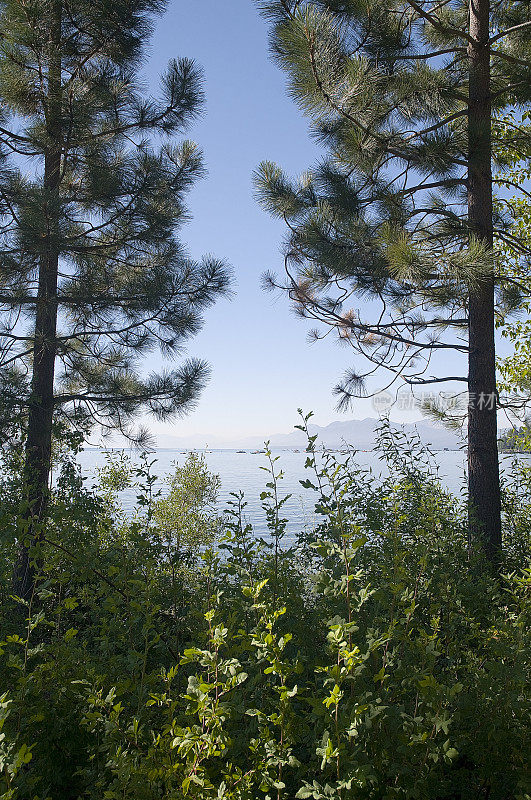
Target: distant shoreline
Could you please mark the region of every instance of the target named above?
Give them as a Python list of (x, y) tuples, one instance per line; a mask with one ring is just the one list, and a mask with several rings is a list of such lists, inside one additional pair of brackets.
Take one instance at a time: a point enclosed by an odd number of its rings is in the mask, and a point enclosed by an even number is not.
[[(147, 450), (148, 453), (165, 452), (176, 452), (180, 453), (197, 452), (230, 452), (238, 454), (265, 454), (265, 450), (256, 451), (256, 450), (237, 448), (202, 448), (192, 447), (188, 448), (182, 447), (161, 447)], [(315, 453), (335, 453), (346, 454), (349, 452), (379, 452), (378, 448), (362, 449), (357, 449), (353, 446), (349, 450), (337, 448), (316, 449)], [(131, 447), (124, 446), (120, 447), (91, 447), (83, 448), (83, 452), (112, 452), (135, 451), (138, 449)], [(305, 454), (307, 452), (305, 448), (293, 448), (280, 445), (278, 446), (271, 446), (271, 450)], [(431, 448), (431, 452), (435, 453), (440, 452), (461, 452), (462, 448), (457, 447), (455, 448)]]

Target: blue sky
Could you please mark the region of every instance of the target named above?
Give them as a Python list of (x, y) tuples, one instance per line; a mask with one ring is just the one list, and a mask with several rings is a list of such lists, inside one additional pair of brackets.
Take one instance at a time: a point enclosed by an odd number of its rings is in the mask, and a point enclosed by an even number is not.
[[(275, 298), (261, 290), (260, 275), (267, 269), (282, 270), (280, 247), (284, 233), (283, 225), (269, 218), (253, 199), (252, 172), (264, 158), (279, 162), (291, 175), (301, 173), (319, 158), (319, 150), (308, 134), (307, 123), (287, 94), (284, 76), (268, 55), (266, 22), (261, 18), (253, 0), (192, 0), (173, 0), (159, 24), (149, 47), (146, 75), (153, 88), (168, 59), (178, 56), (193, 57), (205, 70), (206, 112), (190, 133), (204, 150), (209, 175), (195, 187), (188, 200), (193, 219), (182, 231), (182, 237), (194, 257), (211, 252), (233, 264), (236, 296), (230, 301), (224, 300), (207, 312), (205, 328), (189, 345), (189, 353), (209, 360), (214, 373), (197, 409), (188, 417), (170, 424), (150, 423), (163, 447), (165, 435), (213, 434), (227, 437), (288, 431), (297, 420), (297, 407), (315, 411), (315, 422), (324, 425), (339, 417), (331, 391), (345, 369), (354, 363), (354, 355), (330, 341), (308, 344), (305, 324), (293, 316), (285, 297)], [(350, 416), (357, 418), (375, 416), (370, 399), (355, 404)], [(402, 415), (403, 419), (419, 418), (415, 410)]]

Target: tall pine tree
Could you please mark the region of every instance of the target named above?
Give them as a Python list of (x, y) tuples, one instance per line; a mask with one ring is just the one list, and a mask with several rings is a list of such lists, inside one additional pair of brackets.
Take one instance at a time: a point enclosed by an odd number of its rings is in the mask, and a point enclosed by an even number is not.
[[(285, 259), (288, 280), (282, 284), (302, 314), (331, 326), (367, 361), (368, 369), (354, 369), (337, 389), (344, 401), (363, 393), (367, 375), (387, 370), (390, 385), (397, 381), (417, 387), (452, 379), (468, 385), (468, 460), (471, 545), (480, 546), (492, 563), (498, 563), (501, 552), (501, 513), (497, 434), (495, 317), (521, 302), (521, 288), (499, 268), (494, 243), (508, 241), (529, 261), (529, 249), (513, 232), (502, 205), (493, 203), (492, 164), (497, 152), (494, 119), (511, 107), (516, 114), (531, 101), (531, 26), (528, 2), (509, 0), (388, 0), (280, 0), (260, 4), (272, 23), (272, 52), (288, 74), (291, 93), (311, 120), (314, 133), (329, 151), (325, 160), (295, 185), (273, 163), (262, 164), (256, 177), (263, 206), (290, 226)], [(469, 369), (452, 375), (438, 373), (436, 355), (453, 351), (466, 357)], [(515, 123), (509, 147), (525, 150), (525, 132)], [(359, 297), (365, 300), (363, 313), (351, 306)]]
[(172, 359), (181, 352), (184, 341), (199, 330), (202, 311), (227, 290), (229, 277), (225, 264), (213, 258), (191, 261), (176, 235), (186, 216), (184, 195), (203, 170), (201, 153), (191, 141), (173, 144), (170, 137), (182, 131), (196, 116), (202, 104), (201, 75), (193, 62), (184, 59), (172, 62), (163, 76), (159, 100), (143, 96), (138, 75), (153, 22), (166, 4), (162, 0), (5, 0), (0, 3), (0, 211), (1, 215), (0, 280), (0, 366), (3, 372), (4, 406), (12, 396), (26, 417), (22, 543), (16, 571), (17, 592), (27, 597), (35, 582), (28, 544), (38, 538), (48, 501), (53, 424), (62, 420), (81, 427), (88, 420), (130, 434), (129, 419), (145, 410), (161, 417), (183, 412), (195, 401), (209, 370), (201, 360), (188, 360), (169, 372), (142, 377), (142, 358), (157, 348)]

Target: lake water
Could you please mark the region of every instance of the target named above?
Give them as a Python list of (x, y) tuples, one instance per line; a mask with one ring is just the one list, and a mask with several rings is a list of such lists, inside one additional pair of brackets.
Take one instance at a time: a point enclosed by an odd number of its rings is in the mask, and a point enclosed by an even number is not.
[[(269, 476), (259, 468), (267, 465), (264, 453), (240, 452), (233, 450), (209, 450), (203, 451), (210, 471), (220, 476), (221, 485), (219, 501), (220, 510), (224, 508), (231, 492), (244, 491), (247, 503), (246, 513), (248, 521), (252, 523), (257, 535), (266, 535), (265, 514), (261, 506), (260, 495)], [(279, 488), (281, 496), (291, 494), (291, 498), (284, 507), (285, 517), (289, 518), (287, 535), (304, 526), (311, 525), (314, 519), (313, 509), (316, 498), (315, 492), (303, 488), (300, 484), (301, 479), (313, 477), (304, 467), (307, 453), (283, 449), (272, 451), (279, 459), (276, 463), (277, 472), (280, 468), (285, 473)], [(434, 456), (442, 483), (453, 492), (459, 493), (464, 489), (465, 455), (462, 451), (440, 451)], [(157, 462), (152, 468), (157, 477), (156, 487), (164, 487), (164, 476), (170, 474), (174, 465), (183, 464), (188, 452), (176, 450), (158, 450), (149, 458)], [(98, 468), (106, 463), (105, 450), (87, 449), (80, 454), (79, 461), (89, 486), (95, 484)], [(385, 470), (376, 452), (357, 452), (355, 458), (357, 463), (373, 470), (374, 474), (383, 474)], [(122, 493), (121, 501), (125, 509), (129, 511), (133, 508), (136, 495), (135, 490)], [(506, 467), (513, 457), (505, 456), (501, 458)], [(131, 454), (132, 461), (137, 458)]]
[[(208, 450), (203, 452), (210, 471), (220, 476), (221, 486), (219, 498), (220, 510), (224, 508), (231, 492), (244, 491), (247, 504), (246, 513), (248, 521), (252, 523), (257, 534), (262, 535), (267, 532), (260, 496), (268, 479), (267, 473), (259, 468), (267, 465), (264, 453), (241, 452), (234, 450)], [(283, 449), (273, 450), (273, 456), (279, 456), (276, 466), (277, 472), (280, 468), (285, 474), (279, 485), (280, 495), (293, 495), (284, 507), (284, 516), (289, 518), (287, 534), (310, 524), (314, 521), (313, 508), (317, 498), (314, 491), (301, 487), (300, 480), (312, 477), (309, 471), (304, 469), (306, 453)], [(460, 493), (464, 487), (465, 455), (460, 451), (445, 451), (434, 454), (442, 484), (455, 493)], [(164, 477), (172, 472), (175, 464), (183, 464), (188, 453), (181, 450), (158, 450), (149, 457), (156, 462), (152, 469), (157, 476), (156, 488), (164, 488)], [(106, 463), (106, 450), (86, 449), (77, 457), (89, 486), (94, 485), (97, 479), (97, 470)], [(357, 463), (372, 470), (376, 474), (383, 474), (385, 469), (376, 452), (357, 452), (355, 458)], [(136, 495), (135, 489), (121, 493), (121, 501), (127, 512), (133, 508)], [(133, 453), (130, 457), (135, 461), (138, 457)]]

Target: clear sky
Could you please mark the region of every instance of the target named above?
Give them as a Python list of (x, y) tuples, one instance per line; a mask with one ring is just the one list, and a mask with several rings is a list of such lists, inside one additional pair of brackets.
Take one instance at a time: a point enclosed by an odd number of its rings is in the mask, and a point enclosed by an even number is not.
[[(172, 0), (166, 14), (159, 22), (150, 47), (146, 75), (153, 87), (169, 58), (180, 56), (192, 57), (205, 69), (206, 113), (189, 134), (204, 149), (209, 175), (194, 188), (188, 201), (194, 218), (181, 233), (193, 257), (211, 252), (233, 264), (236, 294), (231, 301), (223, 300), (207, 312), (204, 331), (189, 343), (189, 353), (209, 360), (214, 373), (197, 409), (188, 417), (170, 424), (152, 423), (162, 447), (164, 433), (180, 436), (206, 432), (221, 436), (263, 435), (292, 430), (298, 406), (315, 411), (315, 421), (323, 426), (339, 417), (331, 390), (355, 356), (332, 341), (308, 344), (306, 324), (294, 316), (285, 297), (276, 298), (262, 291), (259, 278), (267, 268), (282, 272), (281, 246), (284, 226), (270, 218), (253, 199), (252, 172), (264, 158), (279, 162), (291, 175), (300, 173), (320, 158), (318, 148), (308, 135), (307, 123), (287, 93), (284, 75), (269, 57), (266, 24), (252, 0)], [(352, 408), (351, 417), (376, 416), (370, 400), (362, 400)], [(406, 419), (419, 418), (417, 410), (401, 416)]]

